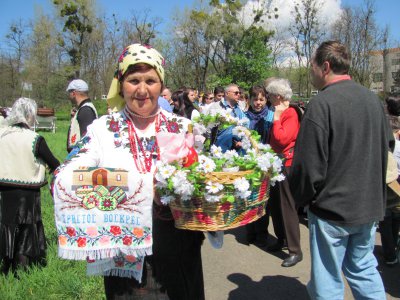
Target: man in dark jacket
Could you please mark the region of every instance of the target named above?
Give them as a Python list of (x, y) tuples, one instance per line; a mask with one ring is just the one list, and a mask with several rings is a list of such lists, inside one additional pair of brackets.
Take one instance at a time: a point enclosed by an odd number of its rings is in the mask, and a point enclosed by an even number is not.
[(311, 63), (311, 78), (314, 86), (320, 91), (309, 104), (305, 113), (295, 147), (295, 154), (290, 177), (290, 186), (297, 205), (309, 208), (308, 212), (310, 235), (310, 246), (312, 263), (311, 278), (307, 288), (312, 299), (343, 299), (344, 288), (342, 272), (346, 278), (355, 299), (386, 299), (381, 277), (376, 269), (377, 263), (373, 253), (375, 239), (376, 223), (383, 218), (385, 207), (385, 181), (389, 143), (393, 141), (384, 112), (382, 104), (376, 96), (366, 88), (352, 81), (348, 73), (350, 65), (350, 55), (345, 46), (335, 41), (329, 41), (321, 44), (313, 55)]

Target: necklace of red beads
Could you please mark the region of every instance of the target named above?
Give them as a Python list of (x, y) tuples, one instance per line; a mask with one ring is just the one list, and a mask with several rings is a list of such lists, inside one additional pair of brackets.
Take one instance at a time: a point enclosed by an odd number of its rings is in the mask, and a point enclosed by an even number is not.
[[(153, 160), (153, 154), (156, 150), (158, 161), (160, 158), (160, 154), (158, 144), (156, 138), (150, 150), (146, 150), (143, 144), (143, 142), (138, 135), (133, 122), (132, 118), (137, 115), (133, 113), (126, 107), (124, 111), (127, 118), (128, 130), (129, 139), (130, 145), (131, 150), (135, 164), (138, 171), (143, 174), (151, 171)], [(160, 125), (161, 121), (168, 123), (166, 118), (164, 114), (159, 110), (155, 115), (155, 133), (160, 132)]]

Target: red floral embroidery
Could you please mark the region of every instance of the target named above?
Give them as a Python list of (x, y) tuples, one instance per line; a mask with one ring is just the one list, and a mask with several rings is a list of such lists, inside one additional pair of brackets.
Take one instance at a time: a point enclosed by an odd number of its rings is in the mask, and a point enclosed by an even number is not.
[(124, 261), (122, 260), (118, 261), (115, 262), (115, 267), (124, 267)]
[(76, 141), (76, 134), (74, 134), (71, 138), (71, 142), (73, 145)]
[(171, 121), (167, 124), (168, 130), (168, 131), (172, 133), (176, 133), (179, 132), (179, 124), (176, 122)]
[(76, 235), (76, 231), (75, 229), (71, 227), (67, 227), (67, 234), (72, 237)]
[(77, 243), (78, 247), (86, 247), (86, 238), (82, 237), (80, 237), (77, 239)]
[(111, 232), (114, 236), (122, 234), (121, 233), (121, 228), (118, 226), (111, 226), (110, 229), (110, 234)]
[(131, 245), (132, 243), (132, 237), (128, 236), (125, 236), (123, 239), (123, 244), (127, 246)]
[(110, 121), (109, 126), (109, 130), (113, 132), (118, 132), (119, 130), (118, 121), (115, 121), (113, 117)]

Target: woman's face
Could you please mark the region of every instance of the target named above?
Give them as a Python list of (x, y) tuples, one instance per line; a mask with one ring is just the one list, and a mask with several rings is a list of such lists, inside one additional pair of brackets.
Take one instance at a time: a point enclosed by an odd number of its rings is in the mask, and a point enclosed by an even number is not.
[(208, 93), (204, 99), (205, 101), (205, 104), (209, 104), (214, 102), (214, 94), (210, 93), (209, 95)]
[(194, 103), (196, 99), (196, 95), (194, 90), (189, 90), (188, 95), (189, 100), (193, 103)]
[(252, 105), (253, 110), (257, 112), (261, 111), (266, 105), (267, 101), (265, 96), (260, 93), (259, 93), (257, 97), (252, 99), (251, 103)]
[(137, 71), (126, 76), (122, 84), (122, 89), (123, 97), (129, 109), (137, 114), (144, 116), (148, 116), (155, 112), (158, 108), (158, 99), (160, 95), (162, 87), (161, 81), (157, 73), (154, 69), (150, 69), (142, 71)]
[(282, 99), (281, 96), (272, 94), (269, 94), (269, 100), (270, 100), (272, 105), (275, 106), (281, 105), (280, 104)]
[(173, 102), (174, 108), (178, 110), (179, 108), (179, 102), (178, 98), (174, 99)]

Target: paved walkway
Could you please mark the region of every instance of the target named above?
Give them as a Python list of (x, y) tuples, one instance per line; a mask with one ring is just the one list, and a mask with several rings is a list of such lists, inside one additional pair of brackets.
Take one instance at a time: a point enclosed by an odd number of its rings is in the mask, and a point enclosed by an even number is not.
[[(239, 228), (225, 232), (224, 246), (218, 250), (212, 248), (206, 239), (202, 250), (203, 260), (206, 300), (212, 300), (256, 300), (260, 299), (281, 300), (304, 300), (309, 299), (306, 289), (306, 285), (309, 279), (310, 265), (310, 253), (308, 243), (308, 230), (305, 225), (301, 225), (301, 241), (304, 259), (294, 267), (286, 268), (280, 267), (282, 260), (286, 256), (285, 252), (279, 252), (275, 254), (268, 253), (263, 249), (246, 243), (244, 227)], [(389, 268), (383, 265), (380, 256), (381, 250), (379, 233), (377, 234), (376, 245), (376, 251), (380, 264), (378, 268), (382, 275), (387, 293), (387, 299), (400, 299), (400, 266)], [(350, 289), (346, 287), (345, 299), (353, 299)]]

